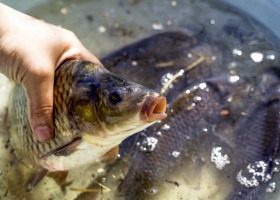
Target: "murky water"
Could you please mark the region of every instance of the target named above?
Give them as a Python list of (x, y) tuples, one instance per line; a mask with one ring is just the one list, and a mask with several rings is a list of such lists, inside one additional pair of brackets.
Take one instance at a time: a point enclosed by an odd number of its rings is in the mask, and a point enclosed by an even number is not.
[[(35, 1), (29, 6), (17, 7), (28, 14), (51, 23), (60, 25), (75, 32), (78, 37), (94, 54), (100, 58), (117, 49), (149, 35), (168, 30), (179, 29), (185, 29), (190, 35), (194, 35), (201, 31), (207, 32), (200, 45), (196, 46), (188, 58), (187, 66), (199, 59), (194, 55), (203, 54), (216, 65), (211, 73), (228, 74), (228, 82), (232, 83), (239, 82), (239, 77), (256, 77), (261, 74), (264, 69), (279, 64), (279, 52), (277, 47), (266, 41), (267, 37), (260, 28), (221, 5), (213, 5), (203, 1), (180, 0), (174, 1), (152, 0), (154, 1), (126, 0), (113, 1), (105, 0), (85, 0), (81, 1), (67, 0), (50, 0), (39, 3)], [(0, 177), (5, 181), (1, 182), (0, 199), (37, 199), (39, 194), (41, 199), (74, 199), (82, 192), (86, 192), (77, 199), (95, 198), (100, 199), (122, 199), (116, 191), (120, 179), (124, 178), (127, 167), (125, 163), (118, 164), (114, 168), (110, 168), (107, 176), (104, 175), (104, 166), (98, 166), (94, 168), (87, 168), (71, 173), (67, 184), (62, 188), (58, 187), (51, 178), (47, 178), (27, 195), (21, 188), (28, 177), (29, 170), (14, 160), (10, 153), (10, 149), (5, 148), (7, 137), (4, 120), (6, 110), (7, 98), (1, 98), (0, 116), (1, 148)], [(149, 199), (224, 199), (232, 190), (233, 182), (223, 175), (223, 170), (230, 166), (230, 153), (219, 146), (214, 146), (211, 152), (201, 150), (201, 154), (205, 162), (199, 166), (194, 166), (189, 163), (185, 165), (189, 173), (184, 173), (182, 168), (178, 169), (166, 183), (159, 187), (151, 187)], [(155, 135), (143, 138), (138, 146), (141, 151), (154, 151), (164, 131), (175, 128), (167, 124)], [(131, 80), (154, 87), (158, 77), (156, 74), (143, 76), (133, 73), (125, 73), (117, 68), (112, 69)], [(279, 173), (275, 172), (269, 182), (269, 186), (262, 195), (262, 199), (276, 199), (280, 195), (278, 190), (280, 180)], [(175, 69), (167, 70), (161, 78), (161, 84), (165, 84), (186, 66), (179, 66)], [(7, 97), (10, 88), (9, 82), (1, 77), (0, 89), (1, 95)], [(190, 83), (196, 83), (206, 72), (199, 70), (190, 79)], [(224, 130), (223, 138), (231, 145), (230, 128)], [(169, 153), (174, 158), (180, 157), (182, 152), (176, 149)], [(244, 102), (236, 102), (233, 107), (242, 111)], [(235, 92), (233, 97), (245, 95), (247, 91), (243, 88), (240, 93)], [(212, 126), (202, 126), (202, 132), (208, 132)], [(88, 193), (85, 189), (91, 182), (92, 188)], [(199, 95), (195, 97), (194, 102), (202, 101)], [(101, 176), (95, 184), (92, 183), (96, 176)], [(137, 66), (137, 62), (132, 60), (132, 66)], [(245, 176), (241, 172), (240, 181)], [(226, 109), (222, 114), (227, 115)], [(257, 101), (258, 96), (252, 98)], [(105, 185), (102, 188), (99, 184)], [(250, 183), (245, 181), (245, 185)]]

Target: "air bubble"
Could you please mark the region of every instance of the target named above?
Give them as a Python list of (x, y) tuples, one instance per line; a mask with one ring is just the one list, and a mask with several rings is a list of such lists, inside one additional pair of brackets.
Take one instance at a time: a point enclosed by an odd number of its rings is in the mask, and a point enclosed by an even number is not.
[(156, 195), (154, 194), (158, 193), (158, 189), (156, 187), (152, 187), (150, 190), (150, 195)]
[(203, 133), (204, 132), (208, 132), (208, 129), (206, 128), (202, 128)]
[(228, 164), (230, 164), (230, 162), (229, 158), (227, 154), (223, 155), (222, 156), (222, 152), (221, 154), (222, 147), (214, 147), (211, 152), (211, 162), (214, 162), (216, 166), (216, 168), (221, 170)]
[(181, 153), (177, 151), (173, 151), (172, 154), (173, 157), (177, 158), (180, 154)]
[(210, 22), (211, 25), (213, 25), (217, 22), (213, 19), (211, 19)]
[(195, 96), (194, 99), (195, 102), (198, 102), (202, 100), (203, 99), (199, 96)]
[(267, 164), (263, 161), (257, 161), (256, 163), (250, 164), (244, 169), (239, 171), (236, 178), (240, 183), (241, 184), (247, 187), (255, 187), (259, 185), (260, 183), (265, 181), (266, 179), (266, 175), (265, 173), (267, 169)]
[(275, 182), (271, 182), (266, 189), (266, 192), (271, 193), (273, 193), (275, 191), (276, 187), (276, 183)]
[(235, 56), (241, 56), (242, 55), (242, 51), (238, 49), (233, 49), (232, 54)]
[(138, 65), (137, 61), (133, 61), (130, 63), (134, 66), (137, 66)]
[(161, 136), (162, 135), (161, 131), (157, 131), (156, 134), (157, 136)]
[(265, 179), (265, 183), (266, 182), (272, 179), (272, 178), (271, 174), (267, 174)]
[(262, 53), (258, 52), (252, 52), (250, 55), (251, 59), (255, 62), (258, 63), (263, 61), (263, 59), (264, 55)]
[(163, 75), (161, 79), (161, 84), (163, 85), (169, 81), (173, 76), (174, 75), (170, 73), (166, 73), (168, 74)]
[(280, 159), (275, 159), (274, 163), (276, 164), (274, 165), (280, 166)]
[(169, 130), (170, 128), (171, 127), (167, 124), (165, 124), (164, 126), (163, 124), (162, 130)]
[(203, 90), (204, 89), (207, 87), (206, 83), (200, 83), (199, 86), (199, 88)]
[(267, 54), (266, 59), (270, 60), (274, 60), (275, 59), (275, 55), (271, 54), (269, 55), (268, 56)]
[(140, 146), (140, 151), (148, 152), (152, 152), (155, 149), (158, 142), (158, 140), (156, 138), (152, 137), (146, 137), (143, 141), (141, 145)]
[(240, 77), (236, 75), (231, 75), (233, 76), (229, 76), (228, 80), (230, 83), (234, 83), (238, 81), (239, 81)]

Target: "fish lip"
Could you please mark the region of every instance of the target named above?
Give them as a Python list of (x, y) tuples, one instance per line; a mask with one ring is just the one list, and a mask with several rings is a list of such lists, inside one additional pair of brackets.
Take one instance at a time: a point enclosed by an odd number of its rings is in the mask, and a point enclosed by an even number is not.
[(165, 97), (157, 94), (152, 96), (150, 95), (147, 96), (142, 106), (140, 113), (140, 119), (146, 122), (151, 122), (161, 120), (167, 117), (166, 110), (166, 103), (167, 105), (166, 99)]

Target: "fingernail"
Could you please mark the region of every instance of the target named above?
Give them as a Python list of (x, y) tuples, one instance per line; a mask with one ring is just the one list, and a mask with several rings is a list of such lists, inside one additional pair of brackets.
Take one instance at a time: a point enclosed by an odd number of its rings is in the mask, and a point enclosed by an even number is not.
[(50, 127), (46, 126), (39, 126), (35, 128), (35, 134), (40, 141), (44, 141), (49, 139), (50, 137), (51, 139), (51, 131)]

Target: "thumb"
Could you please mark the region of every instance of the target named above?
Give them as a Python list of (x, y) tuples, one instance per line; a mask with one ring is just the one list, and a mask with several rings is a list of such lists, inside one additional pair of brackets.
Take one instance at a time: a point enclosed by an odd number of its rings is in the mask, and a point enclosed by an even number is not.
[(30, 78), (22, 83), (24, 87), (27, 95), (28, 111), (28, 115), (30, 124), (33, 134), (35, 134), (36, 138), (41, 141), (45, 141), (51, 138), (53, 134), (53, 83), (53, 77), (49, 75), (43, 76), (39, 76), (37, 75), (33, 77), (28, 77)]

